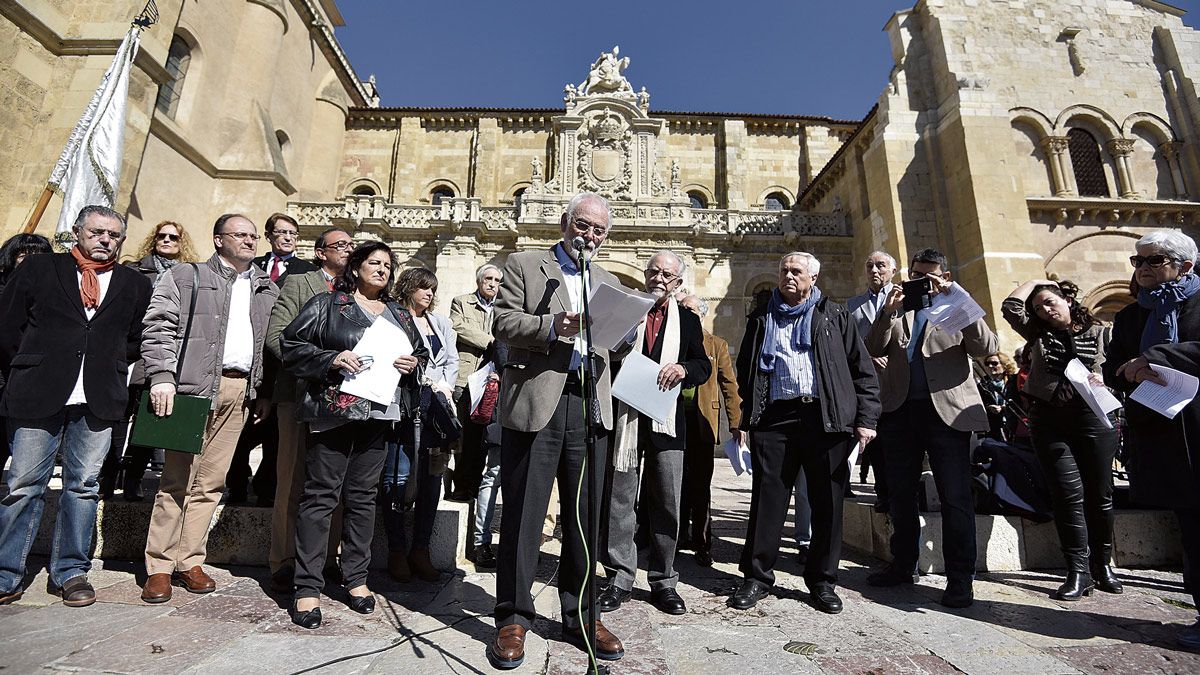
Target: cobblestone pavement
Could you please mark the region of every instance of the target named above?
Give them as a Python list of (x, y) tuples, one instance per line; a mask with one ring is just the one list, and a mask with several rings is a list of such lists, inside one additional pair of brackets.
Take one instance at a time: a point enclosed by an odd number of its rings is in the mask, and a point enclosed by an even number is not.
[[(764, 672), (862, 674), (903, 673), (1200, 673), (1200, 656), (1175, 648), (1174, 631), (1195, 618), (1177, 572), (1120, 569), (1125, 595), (1098, 594), (1077, 603), (1055, 602), (1047, 594), (1060, 582), (1056, 572), (984, 573), (975, 585), (976, 603), (967, 610), (949, 610), (936, 603), (945, 578), (927, 575), (915, 588), (877, 589), (866, 586), (867, 567), (879, 562), (847, 552), (840, 585), (846, 611), (832, 618), (811, 608), (793, 549), (785, 544), (773, 593), (752, 610), (738, 613), (724, 603), (740, 580), (736, 565), (749, 499), (749, 483), (720, 464), (714, 481), (716, 564), (710, 568), (697, 567), (688, 552), (679, 554), (680, 590), (690, 609), (684, 616), (665, 616), (649, 605), (643, 578), (633, 600), (603, 620), (625, 642), (626, 657), (612, 664), (612, 673), (725, 673)], [(373, 616), (353, 614), (333, 589), (323, 601), (324, 625), (311, 632), (292, 625), (285, 610), (287, 599), (269, 595), (265, 570), (260, 568), (210, 568), (219, 590), (207, 595), (190, 595), (179, 589), (170, 603), (154, 606), (139, 601), (140, 563), (109, 561), (90, 575), (100, 601), (88, 608), (70, 609), (46, 592), (46, 572), (39, 573), (20, 602), (0, 608), (0, 670), (23, 673), (41, 670), (176, 673), (362, 673), (369, 672), (448, 673), (492, 672), (484, 652), (491, 634), (494, 576), (467, 566), (433, 584), (395, 584), (381, 574), (370, 579), (381, 605)], [(543, 551), (536, 603), (542, 615), (528, 638), (526, 662), (518, 673), (585, 673), (586, 655), (560, 640), (557, 594), (550, 582), (557, 563), (557, 542), (549, 542)]]

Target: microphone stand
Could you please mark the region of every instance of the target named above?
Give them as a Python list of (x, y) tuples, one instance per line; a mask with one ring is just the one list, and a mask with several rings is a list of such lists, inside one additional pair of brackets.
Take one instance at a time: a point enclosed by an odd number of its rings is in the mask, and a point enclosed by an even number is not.
[(584, 471), (589, 490), (588, 503), (587, 546), (589, 551), (586, 587), (589, 601), (589, 608), (585, 635), (591, 647), (587, 675), (609, 675), (609, 666), (598, 663), (595, 656), (598, 615), (595, 565), (599, 544), (598, 520), (600, 495), (599, 479), (601, 468), (597, 460), (595, 449), (596, 428), (603, 428), (595, 386), (596, 378), (595, 361), (597, 357), (592, 340), (589, 302), (590, 262), (586, 246), (577, 249), (582, 281), (581, 297), (582, 303), (581, 324), (586, 352), (582, 361), (582, 372), (581, 385), (584, 410), (584, 425), (586, 460)]

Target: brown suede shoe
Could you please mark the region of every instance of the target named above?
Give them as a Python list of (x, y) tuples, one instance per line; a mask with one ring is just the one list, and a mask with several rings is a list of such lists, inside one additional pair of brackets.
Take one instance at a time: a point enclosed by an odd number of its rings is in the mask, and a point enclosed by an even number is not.
[(199, 594), (208, 593), (214, 591), (216, 587), (215, 581), (208, 575), (204, 571), (201, 566), (198, 565), (188, 570), (176, 572), (176, 576), (186, 590), (190, 592)]
[(408, 561), (413, 575), (423, 581), (431, 583), (440, 580), (440, 573), (433, 566), (431, 562), (428, 549), (418, 549), (414, 548), (410, 553)]
[(391, 552), (388, 557), (387, 570), (391, 578), (397, 582), (404, 583), (411, 581), (411, 572), (406, 554), (402, 552)]
[(172, 575), (167, 573), (159, 573), (157, 574), (151, 574), (143, 587), (141, 598), (145, 602), (154, 604), (166, 602), (170, 600), (172, 596)]
[[(605, 627), (601, 621), (597, 620), (596, 625), (596, 635), (595, 654), (598, 659), (614, 661), (622, 658), (625, 652), (621, 641)], [(585, 651), (587, 650), (583, 627), (572, 630), (563, 629), (563, 639)]]
[(94, 604), (96, 600), (95, 588), (89, 583), (86, 574), (74, 576), (67, 581), (60, 590), (64, 605), (70, 607), (85, 607)]
[(507, 670), (515, 668), (521, 665), (524, 659), (524, 646), (527, 629), (517, 624), (510, 624), (497, 629), (496, 635), (488, 649), (487, 655), (492, 666), (498, 669)]

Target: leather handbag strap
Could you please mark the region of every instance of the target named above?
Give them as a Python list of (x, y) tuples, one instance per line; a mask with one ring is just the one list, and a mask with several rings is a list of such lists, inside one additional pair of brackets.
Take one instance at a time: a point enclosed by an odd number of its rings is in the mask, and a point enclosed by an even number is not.
[(193, 273), (193, 284), (191, 292), (191, 298), (188, 311), (182, 345), (180, 349), (176, 368), (175, 379), (176, 389), (178, 390), (180, 375), (183, 366), (191, 330), (195, 307), (197, 299), (199, 278), (197, 263), (189, 263)]

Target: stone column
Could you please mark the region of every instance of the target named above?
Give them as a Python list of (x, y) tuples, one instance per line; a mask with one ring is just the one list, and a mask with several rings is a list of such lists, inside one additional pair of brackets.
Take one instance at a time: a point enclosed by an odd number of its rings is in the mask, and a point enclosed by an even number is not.
[(228, 143), (221, 159), (221, 164), (248, 170), (275, 170), (268, 144), (275, 140), (265, 138), (264, 134), (274, 134), (274, 128), (265, 131), (263, 115), (269, 115), (277, 60), (287, 28), (286, 8), (281, 0), (247, 0), (240, 14), (236, 36), (226, 48), (230, 51), (227, 62), (237, 64), (224, 75), (225, 89), (221, 100), (210, 101), (214, 110), (222, 110), (224, 114), (219, 117), (219, 133), (224, 143)]
[(1180, 164), (1180, 159), (1179, 155), (1182, 142), (1174, 141), (1169, 141), (1158, 146), (1158, 150), (1162, 155), (1167, 164), (1172, 180), (1175, 196), (1178, 199), (1187, 199), (1187, 190)]
[(1136, 199), (1138, 195), (1135, 188), (1130, 160), (1134, 146), (1134, 141), (1129, 139), (1113, 139), (1108, 142), (1107, 147), (1115, 161), (1120, 197), (1127, 199)]
[(720, 149), (724, 167), (724, 183), (727, 208), (733, 210), (748, 209), (750, 196), (745, 191), (746, 172), (743, 166), (743, 156), (747, 133), (744, 120), (725, 119), (723, 123), (722, 144)]
[(300, 201), (331, 201), (341, 196), (338, 192), (338, 186), (345, 132), (345, 122), (349, 104), (337, 81), (333, 80), (321, 92), (314, 103), (313, 115), (306, 140), (307, 150), (303, 171), (298, 183)]
[(1042, 140), (1042, 145), (1050, 168), (1053, 185), (1053, 194), (1057, 197), (1071, 196), (1075, 191), (1067, 184), (1064, 163), (1064, 157), (1067, 153), (1069, 140), (1065, 137), (1048, 137)]

